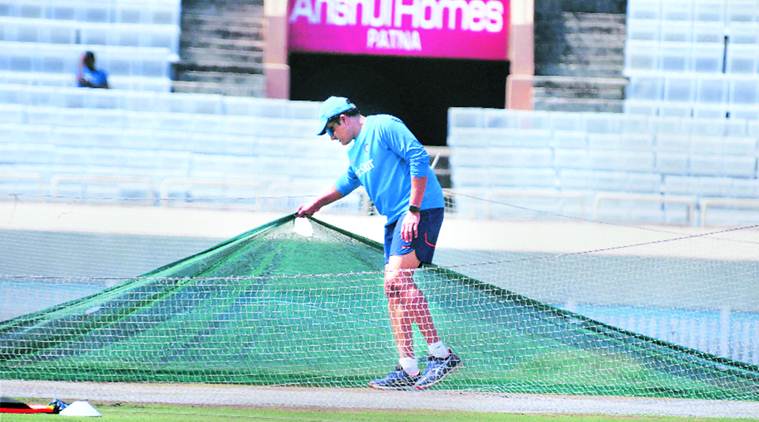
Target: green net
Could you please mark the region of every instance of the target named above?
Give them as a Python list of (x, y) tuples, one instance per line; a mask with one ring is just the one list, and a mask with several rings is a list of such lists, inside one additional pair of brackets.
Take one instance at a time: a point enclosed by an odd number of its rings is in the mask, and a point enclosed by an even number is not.
[[(364, 387), (370, 379), (384, 375), (397, 361), (383, 288), (382, 245), (313, 219), (313, 234), (293, 231), (295, 219), (289, 215), (224, 242), (219, 245), (93, 295), (0, 323), (0, 379), (93, 381), (188, 382), (335, 387)], [(432, 266), (418, 270), (414, 278), (425, 294), (440, 335), (463, 359), (464, 367), (435, 388), (472, 391), (579, 394), (753, 400), (759, 400), (759, 366), (734, 361), (630, 332), (563, 310), (445, 268)], [(414, 333), (418, 356), (424, 356), (427, 348), (421, 333)]]

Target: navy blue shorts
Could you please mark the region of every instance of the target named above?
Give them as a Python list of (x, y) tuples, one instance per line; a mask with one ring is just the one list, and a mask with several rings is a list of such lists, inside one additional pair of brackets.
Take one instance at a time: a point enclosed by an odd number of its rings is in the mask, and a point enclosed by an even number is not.
[(421, 218), (418, 227), (418, 236), (410, 242), (404, 242), (401, 237), (402, 222), (406, 214), (401, 215), (396, 221), (385, 226), (384, 248), (385, 262), (387, 264), (390, 256), (402, 256), (416, 250), (417, 258), (423, 263), (431, 263), (434, 253), (436, 244), (443, 220), (444, 216), (444, 208), (434, 208), (421, 211)]

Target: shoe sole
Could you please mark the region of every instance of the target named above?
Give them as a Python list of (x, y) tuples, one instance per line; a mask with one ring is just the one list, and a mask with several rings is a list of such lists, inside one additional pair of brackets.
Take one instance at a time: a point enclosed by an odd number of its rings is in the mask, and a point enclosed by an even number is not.
[(444, 380), (446, 378), (453, 373), (463, 366), (463, 361), (460, 361), (457, 365), (452, 368), (444, 375), (435, 381), (431, 383), (427, 384), (423, 386), (416, 385), (413, 387), (417, 390), (421, 391), (433, 386)]
[(406, 386), (400, 387), (382, 386), (375, 384), (369, 383), (368, 386), (373, 389), (385, 391), (410, 391), (414, 390), (415, 386), (413, 385)]

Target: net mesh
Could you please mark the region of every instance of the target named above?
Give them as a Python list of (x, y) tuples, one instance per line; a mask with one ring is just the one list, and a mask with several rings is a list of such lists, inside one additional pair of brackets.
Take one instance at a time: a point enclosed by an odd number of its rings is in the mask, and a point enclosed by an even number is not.
[[(383, 288), (382, 245), (313, 218), (313, 232), (306, 236), (293, 230), (295, 219), (289, 215), (221, 243), (206, 250), (91, 295), (0, 323), (0, 379), (107, 381), (237, 383), (269, 385), (364, 387), (369, 380), (384, 375), (397, 360)], [(751, 363), (726, 358), (631, 331), (550, 304), (568, 296), (549, 286), (582, 286), (582, 277), (604, 278), (590, 264), (599, 257), (583, 254), (523, 257), (519, 255), (460, 266), (455, 255), (443, 256), (440, 261), (451, 265), (426, 267), (417, 271), (414, 279), (424, 293), (441, 336), (463, 359), (464, 367), (435, 388), (490, 392), (517, 392), (759, 400), (759, 367)], [(618, 258), (620, 268), (641, 270), (628, 272), (634, 280), (648, 268), (646, 258)], [(755, 262), (730, 269), (730, 277), (752, 277), (758, 273)], [(711, 268), (713, 274), (725, 273), (718, 262), (705, 262), (690, 271)], [(419, 331), (414, 334), (418, 357), (426, 355), (426, 345)], [(550, 280), (571, 273), (579, 280)], [(604, 297), (603, 289), (585, 293)], [(685, 269), (666, 265), (673, 274)], [(536, 265), (537, 260), (547, 260), (549, 265)]]

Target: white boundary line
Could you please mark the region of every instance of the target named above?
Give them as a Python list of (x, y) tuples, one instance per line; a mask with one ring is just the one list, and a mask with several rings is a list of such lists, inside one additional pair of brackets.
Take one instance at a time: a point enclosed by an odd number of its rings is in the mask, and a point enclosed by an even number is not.
[(33, 381), (0, 380), (0, 393), (6, 397), (85, 400), (113, 402), (154, 403), (198, 405), (290, 408), (405, 410), (426, 410), (550, 414), (575, 414), (629, 416), (726, 417), (759, 419), (759, 402), (621, 397), (481, 393), (442, 391), (411, 392), (377, 391), (366, 389), (244, 386), (238, 385), (113, 383)]

